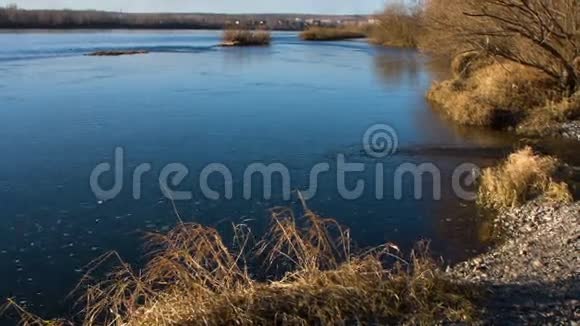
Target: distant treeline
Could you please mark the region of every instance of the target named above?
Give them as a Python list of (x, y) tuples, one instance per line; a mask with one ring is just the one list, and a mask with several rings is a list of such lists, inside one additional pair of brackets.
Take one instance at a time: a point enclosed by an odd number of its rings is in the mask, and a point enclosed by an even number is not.
[(113, 28), (158, 29), (221, 29), (231, 26), (280, 30), (301, 30), (310, 25), (337, 25), (346, 22), (367, 21), (367, 16), (326, 16), (304, 15), (258, 14), (252, 15), (198, 14), (180, 13), (176, 14), (170, 13), (131, 13), (109, 12), (89, 10), (85, 11), (61, 10), (24, 10), (13, 7), (0, 8), (0, 28)]

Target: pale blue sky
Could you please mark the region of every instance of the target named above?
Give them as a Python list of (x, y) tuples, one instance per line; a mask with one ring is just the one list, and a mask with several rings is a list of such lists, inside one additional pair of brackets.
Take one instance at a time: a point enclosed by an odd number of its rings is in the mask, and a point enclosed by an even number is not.
[(368, 14), (373, 13), (381, 9), (387, 1), (403, 1), (401, 0), (0, 0), (0, 5), (6, 5), (10, 3), (16, 4), (20, 7), (28, 9), (92, 9), (134, 12), (216, 12), (239, 13), (261, 13), (265, 12), (304, 13), (351, 14)]

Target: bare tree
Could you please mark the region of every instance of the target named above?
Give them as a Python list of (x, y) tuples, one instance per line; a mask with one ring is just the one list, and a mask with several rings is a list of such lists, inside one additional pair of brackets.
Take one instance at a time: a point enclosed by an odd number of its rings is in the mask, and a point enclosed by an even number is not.
[(574, 93), (580, 89), (580, 74), (574, 66), (574, 62), (580, 54), (580, 0), (431, 0), (427, 5), (428, 24), (433, 30), (436, 40), (431, 44), (431, 48), (445, 45), (461, 51), (470, 51), (475, 50), (538, 69), (560, 82), (561, 87), (569, 93)]

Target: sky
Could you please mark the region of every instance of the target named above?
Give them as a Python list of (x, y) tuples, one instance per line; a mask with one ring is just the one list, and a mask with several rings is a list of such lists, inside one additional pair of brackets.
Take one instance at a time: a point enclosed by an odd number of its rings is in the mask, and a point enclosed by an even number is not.
[(90, 9), (131, 12), (208, 12), (231, 13), (303, 13), (326, 14), (371, 14), (381, 9), (387, 1), (398, 1), (396, 0), (0, 0), (0, 6), (15, 4), (22, 8), (29, 9)]

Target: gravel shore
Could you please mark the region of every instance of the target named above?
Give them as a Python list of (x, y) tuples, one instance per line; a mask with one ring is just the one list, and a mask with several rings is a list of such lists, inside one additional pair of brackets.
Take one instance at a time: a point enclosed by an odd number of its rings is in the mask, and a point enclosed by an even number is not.
[(575, 120), (577, 121), (573, 121), (562, 124), (561, 128), (559, 133), (565, 138), (580, 141), (580, 120)]
[(448, 271), (454, 279), (464, 280), (477, 286), (483, 286), (487, 293), (483, 302), (485, 324), (500, 325), (510, 324), (557, 325), (578, 325), (580, 318), (580, 202), (564, 206), (548, 206), (539, 202), (531, 202), (523, 207), (511, 210), (499, 215), (496, 220), (496, 227), (501, 228), (506, 240), (496, 248), (485, 254), (460, 264)]

